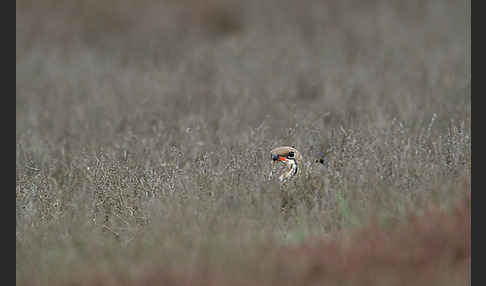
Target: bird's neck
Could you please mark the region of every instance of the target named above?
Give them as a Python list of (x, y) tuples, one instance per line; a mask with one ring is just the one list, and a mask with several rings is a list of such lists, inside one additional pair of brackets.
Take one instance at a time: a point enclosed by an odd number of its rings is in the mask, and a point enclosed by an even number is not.
[(293, 160), (288, 160), (287, 163), (288, 171), (284, 173), (280, 176), (280, 181), (283, 181), (297, 174), (298, 168), (298, 164)]
[(297, 163), (293, 160), (291, 161), (290, 162), (290, 168), (289, 172), (291, 176), (292, 176), (296, 175), (298, 168), (298, 167)]

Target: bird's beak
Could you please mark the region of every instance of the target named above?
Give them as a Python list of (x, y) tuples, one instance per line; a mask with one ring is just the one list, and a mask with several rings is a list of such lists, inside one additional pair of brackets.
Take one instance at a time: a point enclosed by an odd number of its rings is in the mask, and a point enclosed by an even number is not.
[(272, 160), (275, 161), (279, 161), (286, 162), (287, 160), (286, 158), (277, 154), (272, 154)]

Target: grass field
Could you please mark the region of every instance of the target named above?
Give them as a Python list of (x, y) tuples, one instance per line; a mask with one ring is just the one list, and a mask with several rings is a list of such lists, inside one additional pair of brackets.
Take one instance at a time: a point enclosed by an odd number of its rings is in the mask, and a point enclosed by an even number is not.
[[(40, 1), (16, 0), (16, 285), (470, 285), (470, 172), (471, 154), (470, 101), (467, 87), (470, 61), (464, 1), (319, 1), (315, 0), (183, 1)], [(271, 173), (274, 168), (269, 151), (278, 145), (295, 145), (304, 157), (305, 167), (301, 176), (282, 188)], [(283, 215), (280, 210), (281, 190), (293, 196), (295, 208)], [(314, 161), (325, 155), (328, 167)]]

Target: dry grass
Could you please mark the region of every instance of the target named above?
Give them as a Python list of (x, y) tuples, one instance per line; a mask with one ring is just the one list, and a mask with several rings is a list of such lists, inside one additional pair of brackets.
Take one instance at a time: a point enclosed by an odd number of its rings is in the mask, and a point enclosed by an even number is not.
[[(191, 263), (182, 263), (173, 265), (159, 264), (160, 257), (150, 262), (130, 264), (128, 274), (115, 267), (78, 268), (58, 283), (70, 285), (470, 285), (470, 200), (469, 195), (446, 211), (434, 206), (420, 215), (409, 215), (406, 220), (391, 228), (384, 229), (372, 223), (353, 231), (336, 233), (329, 237), (310, 238), (306, 242), (288, 246), (278, 246), (275, 241), (267, 241), (258, 245), (244, 246), (245, 256), (232, 249), (230, 253), (220, 252), (217, 258), (207, 253), (200, 256)], [(41, 285), (36, 277), (29, 277), (24, 285)]]
[[(326, 283), (333, 285), (464, 285), (469, 279), (469, 209), (470, 175), (471, 148), (470, 103), (465, 93), (465, 10), (461, 1), (342, 1), (335, 3), (320, 1), (209, 1), (204, 6), (198, 1), (84, 1), (68, 4), (58, 0), (34, 1), (16, 1), (16, 276), (18, 285), (176, 285), (267, 284), (310, 285)], [(296, 206), (287, 216), (280, 213), (280, 186), (269, 175), (272, 166), (268, 151), (281, 144), (297, 146), (307, 163), (302, 176), (286, 187)], [(313, 162), (325, 154), (328, 167)], [(421, 217), (406, 223), (408, 214)]]

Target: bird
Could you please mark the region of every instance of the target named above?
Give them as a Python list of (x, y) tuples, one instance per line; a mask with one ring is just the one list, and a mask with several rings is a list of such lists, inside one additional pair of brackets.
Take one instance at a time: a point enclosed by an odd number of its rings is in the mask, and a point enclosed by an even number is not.
[(280, 146), (271, 150), (271, 157), (274, 162), (280, 162), (288, 169), (282, 173), (279, 177), (279, 182), (285, 182), (298, 175), (302, 173), (302, 156), (298, 150), (293, 147), (287, 146)]
[[(303, 162), (303, 158), (300, 152), (293, 146), (280, 146), (271, 150), (271, 158), (274, 163), (279, 162), (287, 169), (279, 176), (279, 180), (281, 184), (281, 210), (287, 213), (288, 210), (295, 208), (296, 201), (295, 194), (291, 194), (286, 186), (288, 182), (302, 174), (304, 166)], [(328, 161), (325, 157), (321, 156), (321, 158), (314, 161), (323, 165), (328, 168)], [(310, 162), (306, 163), (309, 167)]]
[[(304, 166), (303, 158), (300, 152), (293, 146), (279, 146), (271, 150), (271, 157), (273, 162), (280, 162), (288, 169), (278, 177), (280, 182), (285, 182), (301, 174)], [(330, 167), (330, 161), (326, 158), (329, 152), (326, 152), (326, 154), (321, 154), (320, 158), (314, 161), (317, 163), (319, 163), (326, 168)], [(307, 164), (311, 164), (308, 161)]]

